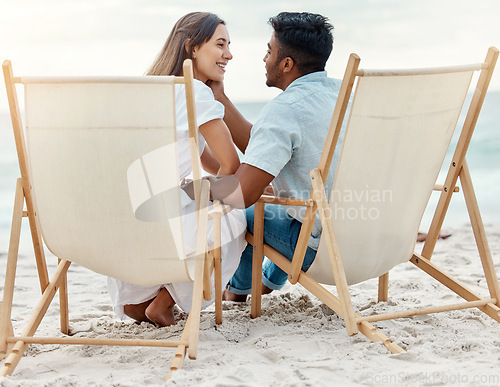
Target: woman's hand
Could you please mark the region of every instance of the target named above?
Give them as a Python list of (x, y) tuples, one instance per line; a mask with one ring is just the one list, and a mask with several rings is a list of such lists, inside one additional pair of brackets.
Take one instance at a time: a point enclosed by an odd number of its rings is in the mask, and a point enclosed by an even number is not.
[(226, 98), (224, 89), (224, 85), (222, 81), (218, 81), (208, 80), (206, 83), (211, 89), (213, 93), (216, 100), (220, 102), (225, 98)]

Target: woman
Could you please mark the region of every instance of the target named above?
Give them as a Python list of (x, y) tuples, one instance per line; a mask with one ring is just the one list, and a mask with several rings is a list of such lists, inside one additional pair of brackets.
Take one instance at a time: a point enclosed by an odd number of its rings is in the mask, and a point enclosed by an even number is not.
[[(239, 159), (228, 129), (223, 120), (224, 106), (216, 101), (211, 90), (205, 83), (209, 81), (223, 81), (226, 64), (232, 57), (229, 47), (229, 35), (224, 21), (214, 14), (195, 12), (184, 16), (175, 24), (163, 48), (146, 75), (182, 75), (182, 66), (185, 59), (191, 59), (193, 63), (195, 99), (197, 120), (199, 127), (200, 159), (204, 170), (213, 175), (233, 174), (239, 166)], [(131, 284), (108, 277), (108, 288), (117, 314), (121, 317), (125, 315), (139, 321), (149, 321), (161, 326), (175, 325), (173, 310), (175, 304), (188, 313), (191, 306), (193, 284), (189, 283), (161, 284), (151, 287), (145, 287)], [(244, 214), (239, 210), (233, 210), (222, 219), (222, 244), (221, 242), (223, 284), (227, 283), (239, 264), (239, 258), (246, 245), (245, 239), (246, 221)], [(179, 170), (181, 181), (191, 173), (191, 162), (189, 148), (185, 88), (180, 85), (176, 85), (176, 109)], [(189, 199), (187, 204), (183, 204), (183, 219), (186, 253), (194, 252), (196, 245), (196, 223), (194, 202)], [(213, 238), (213, 225), (211, 225), (212, 235), (208, 239), (209, 244)], [(204, 303), (203, 307), (210, 305), (214, 299)]]

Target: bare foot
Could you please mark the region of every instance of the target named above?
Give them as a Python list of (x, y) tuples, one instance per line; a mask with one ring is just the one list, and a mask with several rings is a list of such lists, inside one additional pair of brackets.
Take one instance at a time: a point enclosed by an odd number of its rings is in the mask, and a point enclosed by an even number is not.
[(152, 303), (154, 299), (152, 299), (139, 304), (130, 304), (124, 305), (124, 314), (134, 319), (139, 322), (145, 321), (147, 322), (151, 322), (147, 317), (145, 313), (147, 307)]
[[(418, 232), (417, 238), (417, 242), (423, 242), (426, 240), (427, 234), (425, 233)], [(438, 235), (438, 239), (445, 239), (451, 236), (451, 233), (441, 233)]]
[(247, 298), (248, 295), (244, 294), (244, 295), (235, 294), (235, 293), (228, 291), (230, 290), (225, 289), (222, 294), (222, 299), (225, 301), (242, 302), (246, 302)]
[(268, 294), (272, 292), (274, 290), (269, 288), (266, 285), (262, 284), (262, 294)]
[[(225, 289), (222, 294), (222, 299), (225, 301), (242, 302), (246, 302), (247, 300), (247, 296), (249, 295), (241, 295), (233, 293), (226, 289)], [(268, 294), (272, 292), (273, 290), (267, 287), (266, 285), (262, 284), (262, 294)]]
[(176, 323), (174, 316), (174, 308), (175, 302), (172, 298), (169, 292), (163, 287), (155, 298), (146, 309), (145, 314), (150, 321), (161, 327), (175, 325)]

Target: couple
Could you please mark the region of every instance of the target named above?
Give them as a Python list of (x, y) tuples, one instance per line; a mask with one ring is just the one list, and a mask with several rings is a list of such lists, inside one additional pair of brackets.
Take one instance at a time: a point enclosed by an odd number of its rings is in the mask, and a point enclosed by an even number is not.
[[(200, 135), (200, 156), (203, 169), (216, 177), (211, 177), (211, 196), (235, 208), (222, 223), (222, 280), (226, 287), (223, 299), (243, 302), (251, 292), (252, 246), (245, 243), (245, 230), (253, 231), (253, 205), (271, 183), (275, 195), (291, 197), (309, 197), (311, 189), (309, 171), (317, 167), (340, 87), (340, 81), (328, 78), (324, 69), (333, 47), (332, 27), (327, 18), (316, 14), (283, 12), (268, 20), (273, 30), (264, 59), (267, 86), (282, 89), (282, 93), (265, 106), (254, 125), (243, 117), (224, 93), (223, 82), (226, 65), (232, 57), (229, 47), (230, 40), (225, 22), (214, 14), (195, 12), (184, 16), (175, 25), (158, 57), (148, 71), (148, 75), (182, 75), (182, 64), (185, 59), (193, 59), (196, 112)], [(115, 310), (120, 317), (127, 316), (139, 321), (149, 321), (161, 326), (176, 324), (173, 312), (175, 303), (187, 313), (191, 307), (192, 283), (162, 284), (152, 287), (142, 287), (109, 278), (108, 286)], [(264, 241), (291, 261), (304, 214), (300, 209), (275, 205), (266, 205)], [(287, 275), (269, 260), (263, 264), (263, 294), (279, 289), (286, 283)], [(321, 225), (318, 218), (312, 231), (302, 269), (307, 270), (315, 257), (321, 231)], [(188, 134), (185, 106), (177, 105), (177, 128), (179, 143)], [(181, 180), (190, 173), (190, 157), (188, 151), (179, 146), (179, 163)], [(334, 166), (327, 178), (327, 187), (332, 187)], [(236, 184), (243, 196), (228, 194)], [(176, 99), (183, 101), (183, 89), (178, 87)], [(244, 155), (241, 164), (236, 151), (235, 144)]]

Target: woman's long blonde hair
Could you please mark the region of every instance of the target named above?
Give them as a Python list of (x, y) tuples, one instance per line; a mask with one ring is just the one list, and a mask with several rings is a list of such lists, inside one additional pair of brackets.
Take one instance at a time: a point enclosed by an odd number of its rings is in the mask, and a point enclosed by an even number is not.
[(170, 75), (181, 76), (183, 72), (182, 68), (184, 60), (193, 58), (193, 48), (202, 44), (210, 40), (219, 24), (225, 24), (225, 22), (216, 15), (211, 13), (203, 12), (192, 12), (179, 19), (174, 26), (162, 49), (153, 63), (145, 75)]

